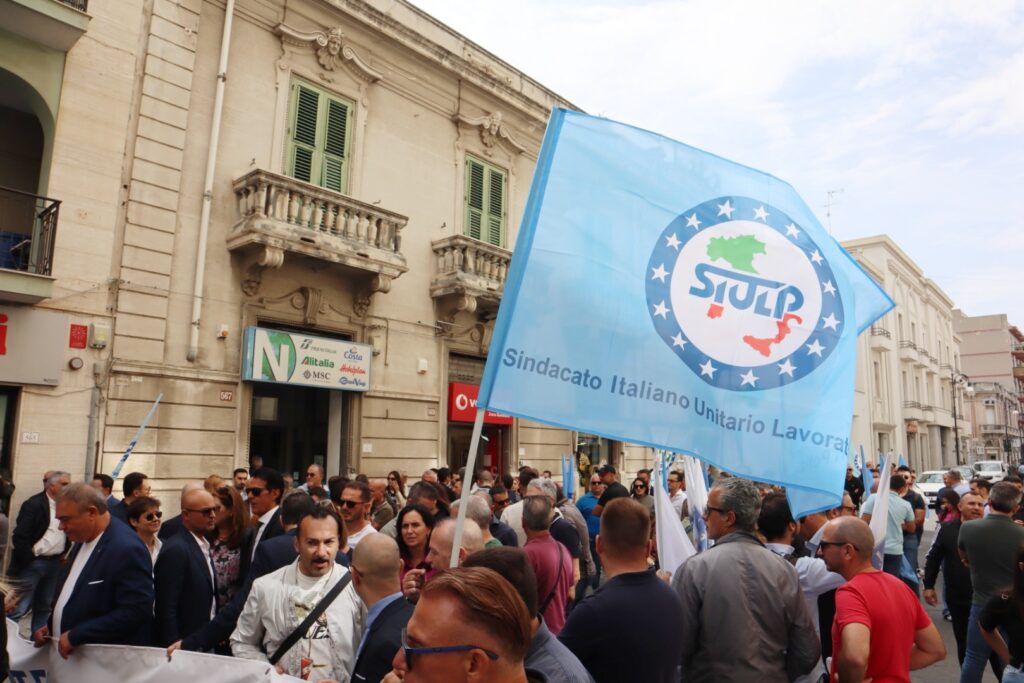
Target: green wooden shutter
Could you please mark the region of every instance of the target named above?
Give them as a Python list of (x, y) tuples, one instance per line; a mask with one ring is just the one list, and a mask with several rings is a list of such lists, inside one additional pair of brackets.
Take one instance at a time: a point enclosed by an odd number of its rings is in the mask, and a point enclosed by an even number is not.
[(288, 174), (297, 179), (308, 182), (312, 182), (316, 151), (319, 103), (321, 98), (319, 93), (296, 82), (292, 87), (292, 111), (290, 125), (289, 163)]
[(480, 163), (471, 159), (467, 159), (466, 219), (465, 233), (473, 239), (481, 239), (484, 219), (485, 186), (485, 167)]
[(504, 173), (495, 169), (488, 169), (488, 203), (487, 218), (488, 228), (486, 241), (497, 246), (502, 246), (503, 237), (504, 209), (504, 194), (505, 178)]
[(347, 185), (348, 157), (351, 130), (350, 121), (352, 108), (348, 103), (304, 82), (295, 81), (292, 85), (292, 96), (286, 173), (299, 180), (310, 182), (335, 191), (344, 192)]

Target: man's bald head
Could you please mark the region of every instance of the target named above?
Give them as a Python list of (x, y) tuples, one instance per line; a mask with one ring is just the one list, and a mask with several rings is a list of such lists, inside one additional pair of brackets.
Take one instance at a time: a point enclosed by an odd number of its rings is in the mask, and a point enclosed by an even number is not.
[(215, 513), (218, 501), (200, 484), (198, 489), (185, 487), (181, 496), (181, 515), (183, 526), (191, 532), (200, 535), (208, 533), (214, 528), (216, 521)]
[(187, 495), (193, 492), (200, 491), (206, 491), (205, 487), (203, 482), (189, 482), (183, 486), (180, 499), (183, 508), (185, 505)]
[[(445, 569), (449, 568), (456, 524), (455, 520), (447, 518), (436, 525), (430, 536), (428, 556), (428, 561), (434, 569)], [(460, 560), (469, 554), (485, 548), (481, 530), (477, 525), (470, 521), (464, 525), (461, 543)]]
[(870, 562), (874, 550), (875, 540), (869, 525), (861, 519), (854, 517), (840, 517), (828, 522), (821, 539), (838, 543), (849, 544), (853, 546), (859, 559)]
[(353, 553), (352, 565), (359, 575), (360, 579), (374, 589), (390, 588), (389, 593), (401, 591), (400, 583), (401, 559), (396, 541), (386, 534), (370, 534), (360, 541)]

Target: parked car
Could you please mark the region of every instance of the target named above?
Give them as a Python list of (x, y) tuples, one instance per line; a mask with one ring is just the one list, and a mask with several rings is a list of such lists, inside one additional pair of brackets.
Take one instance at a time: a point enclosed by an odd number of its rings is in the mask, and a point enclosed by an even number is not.
[(916, 480), (916, 487), (924, 497), (929, 508), (934, 508), (938, 492), (944, 486), (944, 482), (943, 478), (948, 470), (935, 470), (922, 472)]
[(1008, 465), (1001, 461), (990, 460), (988, 461), (978, 461), (973, 464), (973, 476), (986, 479), (991, 482), (995, 482), (1000, 481), (1008, 475), (1009, 471)]

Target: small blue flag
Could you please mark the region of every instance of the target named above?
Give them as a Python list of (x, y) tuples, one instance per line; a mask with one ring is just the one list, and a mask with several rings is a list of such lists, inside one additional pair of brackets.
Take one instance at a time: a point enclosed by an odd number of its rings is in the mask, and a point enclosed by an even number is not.
[(803, 514), (840, 505), (852, 415), (857, 334), (892, 307), (892, 301), (827, 233), (791, 186), (771, 176), (632, 126), (556, 108), (542, 146), (504, 293), (479, 396), (479, 406), (606, 437), (691, 454), (736, 475), (786, 486), (794, 513)]

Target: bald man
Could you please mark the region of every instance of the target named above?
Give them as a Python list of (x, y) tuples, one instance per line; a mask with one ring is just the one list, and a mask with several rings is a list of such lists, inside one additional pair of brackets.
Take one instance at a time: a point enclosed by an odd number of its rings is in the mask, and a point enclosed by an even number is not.
[(413, 612), (413, 605), (403, 598), (400, 580), (401, 561), (397, 543), (388, 536), (381, 534), (372, 534), (363, 539), (353, 552), (352, 564), (353, 586), (368, 609), (363, 637), (359, 645), (352, 681), (379, 681), (391, 670), (393, 657), (401, 645), (401, 634)]
[(163, 544), (154, 569), (156, 645), (165, 647), (177, 642), (184, 636), (196, 632), (210, 621), (216, 612), (215, 574), (210, 556), (210, 545), (205, 536), (215, 528), (217, 502), (212, 495), (200, 486), (187, 485), (181, 493), (181, 509), (182, 531)]
[(833, 679), (843, 683), (873, 679), (909, 680), (909, 671), (920, 669), (945, 658), (946, 652), (941, 636), (912, 591), (899, 579), (874, 568), (871, 561), (875, 541), (868, 524), (854, 517), (838, 517), (824, 526), (817, 552), (824, 559), (828, 570), (841, 574), (848, 582), (836, 590), (836, 612), (832, 630), (833, 651), (832, 672)]
[[(447, 518), (437, 523), (430, 536), (427, 559), (434, 571), (449, 569), (456, 524), (454, 519)], [(459, 565), (470, 554), (484, 548), (482, 533), (476, 524), (467, 519), (463, 531), (459, 553)], [(402, 587), (403, 592), (408, 600), (416, 602), (425, 580), (425, 570), (413, 569), (406, 573)]]

